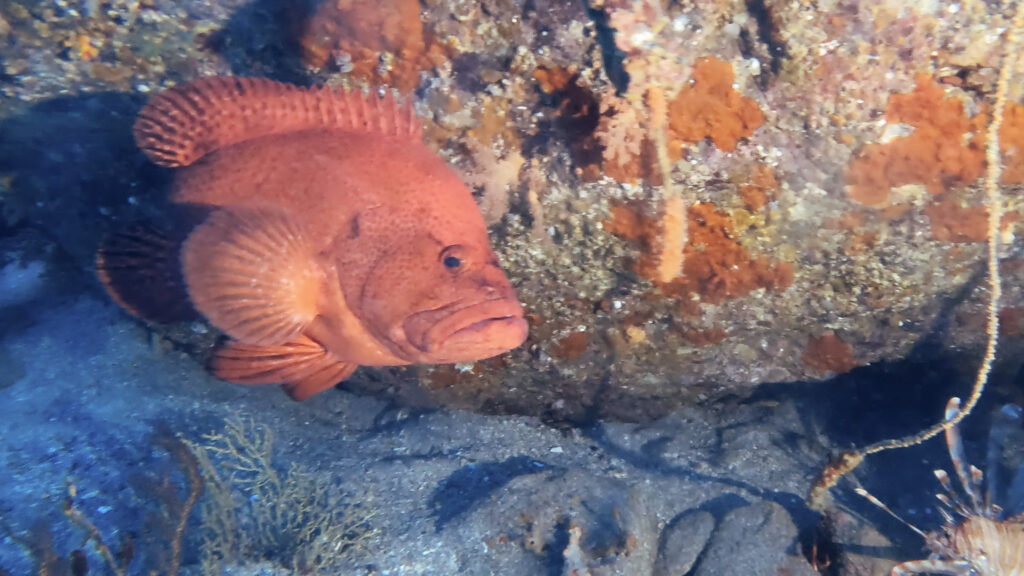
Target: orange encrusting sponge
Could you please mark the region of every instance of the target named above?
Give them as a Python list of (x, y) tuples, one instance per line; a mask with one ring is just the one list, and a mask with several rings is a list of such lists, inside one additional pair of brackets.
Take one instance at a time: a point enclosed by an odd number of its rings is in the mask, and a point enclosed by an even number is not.
[(669, 117), (670, 129), (675, 139), (687, 143), (698, 142), (708, 137), (720, 149), (728, 152), (734, 150), (739, 139), (751, 136), (755, 130), (763, 124), (764, 116), (755, 101), (742, 95), (733, 88), (734, 74), (732, 64), (712, 57), (698, 59), (693, 68), (691, 85), (684, 87), (669, 105)]
[(301, 25), (302, 29), (297, 39), (305, 63), (316, 68), (322, 68), (342, 53), (350, 57), (351, 69), (348, 74), (351, 78), (369, 83), (390, 85), (404, 93), (412, 92), (419, 83), (419, 73), (444, 60), (439, 47), (432, 43), (421, 19), (421, 6), (418, 0), (337, 0), (318, 3), (314, 12)]
[(687, 211), (689, 236), (685, 251), (682, 274), (669, 282), (659, 282), (657, 275), (658, 256), (661, 251), (658, 225), (635, 204), (620, 204), (612, 206), (610, 219), (604, 222), (605, 230), (619, 237), (637, 242), (641, 252), (633, 266), (638, 275), (653, 281), (666, 296), (685, 302), (692, 302), (694, 293), (699, 295), (701, 303), (718, 304), (726, 300), (741, 297), (759, 288), (775, 291), (784, 291), (793, 281), (792, 265), (787, 262), (776, 263), (752, 254), (738, 241), (732, 220), (712, 203), (703, 202), (691, 205)]
[[(734, 87), (734, 72), (732, 64), (713, 57), (702, 57), (694, 63), (690, 83), (679, 91), (664, 107), (668, 123), (665, 136), (668, 159), (674, 163), (684, 157), (684, 145), (710, 140), (718, 149), (728, 152), (734, 151), (741, 139), (750, 137), (764, 122), (764, 115), (754, 100), (743, 96)], [(654, 186), (662, 185), (663, 177), (657, 163), (657, 146), (649, 129), (650, 122), (633, 121), (637, 112), (622, 98), (602, 113), (595, 127), (603, 154), (601, 166), (604, 175), (621, 182), (636, 182), (639, 178)], [(620, 134), (624, 122), (629, 139)], [(648, 116), (656, 115), (650, 107), (648, 98)], [(648, 88), (648, 96), (651, 89), (662, 90), (656, 85)]]
[(1003, 123), (999, 132), (1000, 149), (1003, 155), (1004, 164), (1001, 179), (1004, 184), (1024, 183), (1024, 105), (1011, 103), (1006, 105), (1004, 112)]
[(884, 206), (888, 201), (891, 188), (911, 184), (923, 184), (929, 193), (938, 194), (955, 185), (972, 183), (982, 176), (985, 165), (983, 135), (986, 118), (983, 113), (968, 119), (961, 101), (954, 98), (946, 98), (943, 89), (927, 75), (919, 75), (914, 91), (906, 94), (894, 94), (889, 97), (885, 115), (889, 124), (907, 124), (913, 127), (913, 132), (885, 143), (867, 144), (853, 161), (845, 175), (848, 196), (854, 201), (871, 206)]

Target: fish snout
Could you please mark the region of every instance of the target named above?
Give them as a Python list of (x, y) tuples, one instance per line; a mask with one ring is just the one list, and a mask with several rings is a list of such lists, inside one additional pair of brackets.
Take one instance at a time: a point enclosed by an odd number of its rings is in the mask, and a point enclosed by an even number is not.
[(505, 299), (518, 301), (515, 289), (502, 270), (496, 264), (486, 266), (482, 271), (480, 281), (480, 288), (486, 299), (490, 300)]
[[(500, 354), (517, 347), (525, 341), (528, 331), (521, 304), (515, 297), (514, 289), (509, 286), (513, 297), (486, 298), (471, 304), (459, 303), (411, 315), (403, 324), (408, 341), (420, 352), (419, 362), (438, 363), (471, 362), (488, 358)], [(506, 292), (505, 287), (493, 286), (494, 292)]]

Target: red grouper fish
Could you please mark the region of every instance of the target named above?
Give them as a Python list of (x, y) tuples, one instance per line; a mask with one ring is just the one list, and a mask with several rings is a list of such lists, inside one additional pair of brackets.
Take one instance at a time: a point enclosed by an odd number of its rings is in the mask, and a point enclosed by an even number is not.
[(263, 79), (206, 77), (161, 93), (144, 106), (133, 127), (137, 144), (155, 164), (177, 168), (170, 198), (172, 205), (200, 214), (177, 239), (132, 230), (113, 235), (98, 251), (97, 273), (113, 299), (131, 313), (151, 321), (179, 320), (180, 300), (231, 338), (215, 352), (209, 367), (216, 377), (241, 384), (280, 383), (293, 399), (303, 399), (335, 385), (361, 365), (377, 366), (469, 362), (497, 355), (521, 345), (528, 334), (521, 304), (489, 244), (485, 223), (467, 187), (441, 158), (421, 143), (421, 128), (408, 104), (402, 106), (393, 98), (320, 88), (307, 89)]

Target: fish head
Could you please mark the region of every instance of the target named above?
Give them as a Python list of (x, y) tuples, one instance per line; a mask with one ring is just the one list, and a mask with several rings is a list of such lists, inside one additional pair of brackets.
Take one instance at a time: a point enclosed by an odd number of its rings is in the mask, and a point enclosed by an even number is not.
[(484, 224), (481, 218), (476, 226), (460, 226), (456, 223), (438, 227), (424, 226), (425, 230), (410, 237), (393, 236), (389, 248), (381, 254), (363, 282), (358, 312), (366, 325), (397, 355), (413, 363), (448, 363), (477, 361), (503, 353), (521, 345), (527, 336), (527, 324), (514, 288), (501, 268), (496, 255), (489, 245)]

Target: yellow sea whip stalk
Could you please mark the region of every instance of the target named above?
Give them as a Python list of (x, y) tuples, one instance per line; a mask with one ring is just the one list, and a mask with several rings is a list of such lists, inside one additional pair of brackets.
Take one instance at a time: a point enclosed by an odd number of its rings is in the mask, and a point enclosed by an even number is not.
[(844, 452), (824, 469), (820, 478), (814, 485), (808, 498), (809, 507), (820, 511), (826, 507), (828, 490), (841, 478), (859, 465), (865, 456), (890, 449), (907, 447), (919, 444), (956, 425), (971, 413), (984, 390), (995, 358), (998, 341), (998, 303), (1001, 296), (1001, 285), (998, 267), (999, 227), (1002, 216), (1002, 200), (999, 185), (1001, 170), (999, 151), (999, 132), (1002, 126), (1010, 77), (1016, 65), (1019, 42), (1018, 32), (1024, 29), (1024, 1), (1019, 1), (1013, 21), (1008, 31), (996, 90), (995, 105), (986, 135), (986, 155), (987, 169), (985, 179), (986, 196), (985, 201), (988, 212), (987, 243), (987, 277), (989, 292), (986, 320), (986, 349), (968, 400), (953, 416), (914, 435), (882, 441), (857, 450)]
[(656, 86), (650, 86), (647, 91), (646, 97), (649, 119), (649, 127), (653, 140), (659, 169), (662, 179), (663, 201), (663, 212), (661, 220), (661, 236), (655, 279), (662, 283), (670, 282), (682, 273), (684, 260), (684, 249), (687, 239), (687, 223), (686, 206), (679, 192), (671, 181), (671, 164), (668, 155), (666, 131), (667, 127), (667, 109), (663, 90)]

